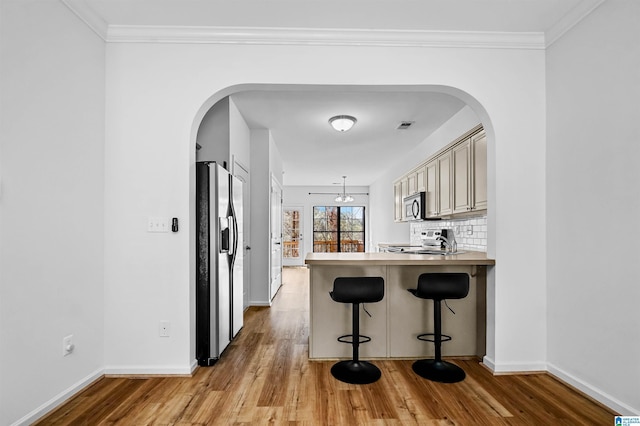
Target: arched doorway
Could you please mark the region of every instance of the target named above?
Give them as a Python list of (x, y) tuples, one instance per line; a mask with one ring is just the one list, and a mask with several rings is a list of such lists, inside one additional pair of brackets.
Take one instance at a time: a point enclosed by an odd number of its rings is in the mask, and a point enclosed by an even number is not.
[[(417, 94), (426, 97), (432, 96), (442, 99), (451, 98), (472, 110), (478, 121), (484, 126), (489, 143), (488, 162), (488, 168), (493, 169), (493, 127), (486, 111), (474, 97), (463, 91), (452, 87), (423, 85), (419, 86), (352, 86), (316, 85), (259, 85), (248, 84), (229, 87), (210, 97), (200, 108), (193, 122), (192, 131), (192, 152), (195, 152), (195, 147), (198, 142), (198, 134), (210, 111), (222, 102), (227, 102), (231, 99), (231, 106), (227, 105), (229, 114), (240, 113), (240, 108), (233, 104), (233, 97), (246, 99), (250, 94), (267, 98), (277, 94), (283, 98), (289, 96), (294, 100), (299, 93), (319, 94), (326, 96), (337, 93), (347, 93), (357, 96), (362, 96), (373, 93), (389, 97), (399, 92)], [(265, 274), (269, 275), (270, 260), (263, 250), (255, 250), (256, 245), (251, 242), (252, 250), (252, 262), (260, 263), (267, 266), (264, 273), (252, 273), (252, 281), (249, 285), (249, 294), (262, 294), (266, 297), (262, 299), (255, 298), (249, 303), (256, 304), (269, 304), (271, 293), (267, 283), (259, 281), (255, 278)], [(487, 243), (489, 255), (493, 252), (493, 224), (495, 220), (493, 211), (495, 188), (495, 173), (489, 173), (488, 180), (488, 229)], [(258, 239), (260, 233), (262, 239), (266, 239), (270, 234), (268, 223), (261, 228), (255, 224), (251, 225), (251, 240)], [(233, 148), (222, 150), (225, 156), (221, 161), (227, 161), (231, 164), (237, 156)], [(488, 330), (487, 352), (493, 352), (493, 332)], [(489, 316), (493, 311), (493, 301), (490, 294), (487, 301)], [(487, 318), (488, 329), (493, 326), (493, 318)], [(256, 131), (265, 132), (263, 128), (249, 128), (250, 132)], [(325, 125), (323, 116), (318, 118), (321, 125)], [(254, 165), (249, 163), (247, 168), (252, 171)], [(251, 188), (252, 193), (256, 192), (255, 188)], [(260, 260), (261, 254), (265, 259)], [(247, 124), (248, 127), (256, 123)], [(267, 133), (266, 140), (270, 139)], [(286, 187), (288, 182), (283, 182)], [(490, 275), (489, 280), (494, 279)]]

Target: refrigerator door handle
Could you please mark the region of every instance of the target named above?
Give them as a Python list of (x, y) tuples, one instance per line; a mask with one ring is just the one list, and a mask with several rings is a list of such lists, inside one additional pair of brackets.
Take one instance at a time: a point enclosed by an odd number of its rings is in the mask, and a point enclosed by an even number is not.
[(229, 252), (230, 244), (230, 237), (229, 232), (230, 234), (229, 223), (229, 218), (223, 217), (219, 217), (220, 228), (219, 237), (220, 238), (219, 245), (219, 252), (222, 253)]
[(228, 254), (231, 256), (235, 256), (235, 251), (237, 247), (237, 224), (233, 216), (229, 216), (227, 219), (229, 229)]

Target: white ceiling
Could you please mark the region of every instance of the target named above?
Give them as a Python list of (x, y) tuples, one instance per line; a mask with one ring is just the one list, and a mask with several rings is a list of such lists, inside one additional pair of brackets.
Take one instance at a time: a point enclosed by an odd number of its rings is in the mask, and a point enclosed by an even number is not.
[[(362, 32), (394, 31), (396, 35), (417, 34), (441, 37), (441, 33), (466, 35), (499, 37), (527, 42), (538, 36), (548, 44), (605, 0), (61, 0), (106, 41), (134, 41), (132, 34), (153, 37), (178, 32), (183, 36), (196, 27), (198, 36), (212, 30), (213, 38), (229, 36), (236, 42), (250, 42), (283, 30), (299, 38), (301, 29), (312, 30), (331, 41), (335, 34), (328, 31), (344, 31), (336, 37), (351, 37)], [(270, 129), (283, 158), (285, 185), (330, 185), (347, 175), (347, 185), (370, 185), (398, 150), (412, 149), (464, 106), (459, 100), (444, 94), (424, 92), (419, 93), (395, 91), (389, 88), (377, 88), (365, 91), (345, 88), (328, 87), (323, 89), (253, 91), (234, 94), (233, 99), (251, 128)], [(328, 118), (338, 114), (348, 114), (358, 117), (357, 125), (347, 133), (334, 132), (328, 125)], [(408, 130), (395, 130), (402, 119), (417, 122)]]
[[(254, 91), (239, 93), (231, 97), (251, 128), (270, 129), (283, 160), (285, 185), (328, 185), (341, 181), (341, 176), (346, 175), (348, 185), (370, 185), (391, 164), (398, 151), (404, 152), (413, 148), (464, 106), (463, 101), (446, 94), (422, 92), (404, 92), (371, 88), (367, 90), (326, 87), (321, 90), (273, 91)], [(327, 121), (334, 115), (352, 115), (358, 120), (354, 127), (346, 132), (336, 132)], [(408, 130), (396, 130), (401, 121), (415, 121)]]

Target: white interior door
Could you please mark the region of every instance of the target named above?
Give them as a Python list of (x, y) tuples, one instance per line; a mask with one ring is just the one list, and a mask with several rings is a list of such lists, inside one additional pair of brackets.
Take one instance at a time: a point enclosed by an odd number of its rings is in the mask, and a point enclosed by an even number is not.
[(302, 266), (304, 255), (303, 228), (304, 207), (300, 206), (283, 206), (282, 233), (282, 257), (284, 266)]
[(270, 211), (271, 231), (271, 262), (270, 293), (270, 300), (274, 297), (281, 285), (282, 281), (282, 193), (282, 189), (278, 181), (272, 175), (271, 184)]

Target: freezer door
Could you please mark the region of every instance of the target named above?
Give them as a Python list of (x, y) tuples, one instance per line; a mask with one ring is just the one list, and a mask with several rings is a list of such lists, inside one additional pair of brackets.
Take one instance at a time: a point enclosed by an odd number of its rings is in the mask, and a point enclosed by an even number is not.
[(232, 177), (233, 223), (234, 221), (233, 231), (233, 250), (232, 273), (232, 286), (231, 290), (232, 296), (232, 338), (235, 337), (243, 326), (243, 295), (244, 289), (243, 268), (244, 270), (243, 245), (244, 238), (243, 231), (243, 182), (237, 178)]

